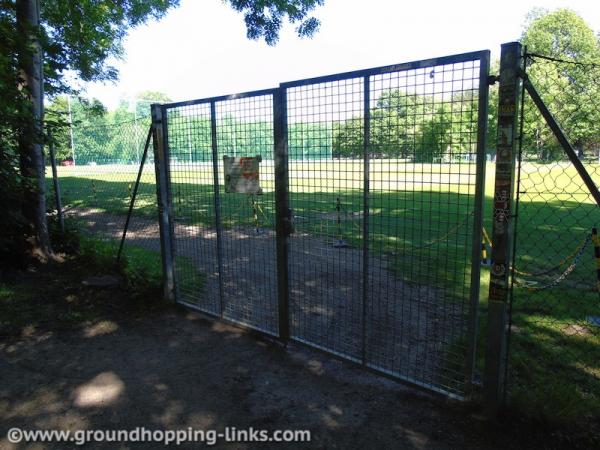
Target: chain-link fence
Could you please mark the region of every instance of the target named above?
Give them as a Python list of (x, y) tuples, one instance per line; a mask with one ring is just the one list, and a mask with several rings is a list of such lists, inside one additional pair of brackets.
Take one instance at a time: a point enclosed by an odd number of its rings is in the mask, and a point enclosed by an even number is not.
[[(600, 417), (600, 298), (597, 285), (596, 263), (591, 238), (592, 228), (600, 226), (600, 209), (576, 169), (529, 95), (525, 92), (518, 180), (518, 203), (516, 227), (508, 376), (509, 398), (512, 403), (536, 416), (584, 421)], [(596, 186), (600, 186), (600, 64), (562, 61), (530, 53), (526, 58), (527, 76), (562, 129)]]
[[(61, 148), (54, 148), (63, 213), (68, 226), (77, 228), (91, 244), (98, 246), (100, 250), (116, 258), (131, 201), (133, 197), (151, 122), (148, 116), (129, 121), (108, 123), (103, 119), (97, 122), (105, 122), (92, 126), (75, 126), (62, 132), (70, 135)], [(157, 212), (156, 190), (152, 148), (151, 143), (138, 186), (123, 254), (132, 256), (128, 263), (139, 265), (141, 271), (150, 271), (154, 277), (161, 277), (160, 246)], [(54, 190), (48, 188), (49, 195), (55, 196)], [(48, 187), (52, 186), (52, 179), (48, 178)], [(53, 197), (48, 204), (55, 205)], [(46, 176), (52, 176), (49, 169)]]

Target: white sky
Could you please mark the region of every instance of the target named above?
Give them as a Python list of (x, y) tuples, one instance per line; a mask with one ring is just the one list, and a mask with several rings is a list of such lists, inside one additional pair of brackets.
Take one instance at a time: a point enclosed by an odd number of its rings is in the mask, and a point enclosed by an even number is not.
[(87, 86), (87, 95), (98, 98), (109, 108), (114, 108), (119, 99), (147, 90), (164, 92), (176, 101), (275, 87), (281, 82), (298, 79), (477, 50), (491, 49), (493, 59), (499, 56), (500, 43), (518, 40), (527, 13), (534, 7), (554, 8), (567, 7), (579, 13), (596, 32), (600, 31), (600, 3), (596, 0), (503, 0), (499, 1), (471, 0), (422, 1), (406, 0), (325, 0), (325, 4), (313, 13), (321, 20), (321, 30), (311, 39), (297, 38), (291, 25), (285, 27), (276, 46), (271, 48), (262, 41), (248, 41), (242, 16), (218, 0), (182, 0), (180, 7), (171, 11), (164, 19), (132, 30), (125, 43), (126, 57), (116, 65), (120, 71), (120, 80), (115, 84), (95, 84)]

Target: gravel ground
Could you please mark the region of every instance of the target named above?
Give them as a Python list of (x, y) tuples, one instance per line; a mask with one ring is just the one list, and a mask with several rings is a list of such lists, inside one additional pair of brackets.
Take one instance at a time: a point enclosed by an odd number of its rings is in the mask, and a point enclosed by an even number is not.
[[(460, 395), (464, 387), (464, 357), (449, 355), (449, 344), (467, 336), (467, 313), (463, 304), (446, 299), (444, 290), (402, 282), (388, 268), (388, 262), (382, 257), (370, 257), (369, 263), (368, 307), (363, 311), (362, 285), (363, 269), (362, 248), (336, 248), (325, 239), (297, 232), (291, 237), (289, 261), (290, 281), (290, 322), (292, 336), (300, 341), (315, 345), (353, 360), (363, 360), (363, 333), (366, 338), (364, 348), (368, 366), (417, 382)], [(277, 284), (274, 231), (267, 229), (256, 230), (246, 227), (222, 229), (222, 278), (223, 300), (221, 306), (217, 256), (217, 230), (203, 226), (188, 225), (177, 222), (175, 228), (177, 256), (185, 258), (203, 278), (204, 284), (202, 292), (190, 280), (198, 275), (187, 264), (177, 275), (180, 299), (207, 312), (218, 314), (222, 306), (226, 318), (277, 335)], [(84, 220), (92, 232), (120, 239), (124, 218), (89, 209), (73, 209), (71, 213)], [(158, 224), (146, 218), (132, 217), (127, 244), (160, 251)]]
[[(80, 281), (100, 274), (76, 260), (59, 265), (14, 275), (1, 280), (15, 298), (0, 297), (0, 318), (12, 317), (12, 321), (0, 321), (0, 446), (1, 450), (75, 448), (74, 443), (10, 443), (6, 435), (10, 428), (70, 430), (134, 430), (139, 426), (151, 430), (195, 430), (224, 432), (225, 428), (273, 430), (308, 430), (312, 434), (310, 443), (285, 444), (218, 441), (214, 448), (243, 449), (265, 448), (372, 449), (586, 448), (585, 444), (556, 427), (545, 427), (517, 420), (495, 424), (484, 422), (469, 405), (424, 394), (346, 363), (292, 344), (285, 348), (269, 339), (223, 323), (210, 320), (188, 309), (162, 304), (148, 295), (135, 294), (122, 284), (94, 288)], [(135, 443), (121, 442), (89, 442), (85, 448), (102, 449), (129, 448), (163, 448), (162, 443)], [(200, 443), (184, 442), (179, 448), (200, 448)]]

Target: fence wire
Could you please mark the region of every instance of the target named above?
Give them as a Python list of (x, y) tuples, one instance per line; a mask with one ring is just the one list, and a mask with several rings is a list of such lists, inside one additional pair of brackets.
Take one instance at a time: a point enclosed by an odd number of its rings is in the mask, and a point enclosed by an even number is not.
[[(274, 335), (278, 333), (277, 282), (274, 223), (274, 161), (273, 94), (269, 92), (188, 102), (183, 105), (167, 105), (167, 129), (172, 206), (174, 214), (175, 266), (177, 295), (181, 301), (210, 314)], [(240, 157), (261, 156), (260, 177), (262, 193), (255, 195), (226, 192), (223, 165), (223, 156)]]
[(480, 84), (480, 55), (383, 69), (363, 72), (358, 76), (336, 76), (283, 84), (287, 95), (288, 147), (300, 148), (306, 130), (325, 130), (309, 149), (312, 159), (289, 159), (289, 193), (296, 231), (290, 242), (290, 305), (292, 338), (432, 390), (458, 396), (465, 395), (470, 383), (470, 341), (475, 311), (471, 302), (471, 284), (473, 232), (477, 207), (475, 196), (477, 183), (483, 182), (483, 171), (478, 169), (477, 145), (480, 113), (478, 104), (480, 92), (488, 87)]
[[(81, 127), (73, 126), (72, 139), (63, 139), (55, 148), (58, 178), (64, 214), (70, 224), (83, 232), (102, 253), (116, 256), (134, 189), (151, 121), (149, 117), (143, 117), (135, 120)], [(157, 219), (156, 191), (152, 147), (150, 146), (133, 209), (123, 253), (129, 262), (131, 268), (141, 276), (149, 276), (159, 283), (161, 276), (160, 243)], [(71, 133), (67, 128), (52, 133)], [(48, 178), (48, 186), (52, 186), (52, 179)], [(51, 171), (47, 169), (47, 176), (51, 178)], [(53, 191), (49, 189), (49, 194), (54, 195)]]
[[(583, 422), (600, 416), (600, 299), (597, 285), (596, 264), (590, 238), (592, 228), (600, 226), (600, 210), (579, 175), (529, 97), (525, 93), (518, 190), (518, 215), (516, 226), (508, 384), (509, 400), (535, 416), (567, 418)], [(538, 55), (527, 55), (527, 75), (558, 122), (596, 185), (600, 187), (600, 65), (562, 61)]]
[[(161, 126), (165, 141), (167, 184), (161, 197), (170, 210), (168, 233), (173, 232), (175, 292), (178, 302), (276, 336), (289, 321), (290, 338), (425, 388), (459, 398), (469, 394), (472, 376), (479, 280), (479, 253), (484, 169), (483, 127), (487, 114), (485, 101), (489, 52), (472, 53), (282, 84), (278, 89), (163, 105)], [(75, 130), (75, 165), (60, 167), (64, 200), (89, 230), (107, 238), (120, 238), (139, 156), (135, 124)], [(152, 158), (144, 172), (128, 240), (128, 248), (160, 249)], [(261, 196), (224, 192), (223, 157), (261, 157), (260, 172)], [(275, 182), (278, 194), (288, 193), (295, 233), (290, 237), (275, 234)], [(289, 275), (289, 315), (283, 318), (281, 285), (282, 271)], [(287, 150), (287, 166), (282, 168), (280, 158), (274, 161), (275, 131)], [(286, 265), (277, 259), (276, 244), (284, 241), (290, 245)]]
[(168, 162), (171, 176), (172, 216), (175, 234), (175, 259), (174, 263), (177, 293), (179, 300), (197, 307), (208, 313), (219, 315), (221, 310), (219, 278), (218, 244), (216, 226), (215, 192), (214, 188), (215, 176), (211, 135), (211, 111), (210, 104), (204, 103), (175, 108), (167, 110), (168, 140), (170, 158)]

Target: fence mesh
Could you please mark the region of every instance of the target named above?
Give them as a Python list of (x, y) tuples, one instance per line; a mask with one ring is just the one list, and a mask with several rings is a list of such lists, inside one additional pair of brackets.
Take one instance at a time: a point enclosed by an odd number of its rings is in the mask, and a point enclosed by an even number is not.
[(171, 180), (172, 207), (175, 235), (175, 269), (177, 293), (181, 301), (194, 305), (211, 314), (219, 314), (221, 309), (220, 297), (218, 251), (214, 189), (215, 177), (211, 136), (211, 113), (209, 104), (197, 104), (167, 110), (168, 138), (170, 156), (169, 165)]
[[(566, 418), (580, 421), (600, 417), (600, 299), (597, 287), (596, 264), (590, 236), (592, 228), (600, 226), (600, 210), (581, 178), (527, 94), (525, 93), (518, 192), (518, 214), (516, 228), (509, 365), (509, 399), (521, 408), (537, 416)], [(579, 158), (597, 186), (600, 186), (600, 65), (555, 60), (536, 55), (527, 55), (527, 75), (576, 150)]]
[[(64, 213), (69, 223), (77, 227), (101, 250), (116, 257), (125, 222), (151, 121), (149, 117), (144, 117), (130, 121), (83, 127), (73, 126), (73, 140), (66, 140), (68, 147), (56, 148), (57, 160), (57, 172)], [(161, 278), (160, 241), (157, 219), (156, 191), (152, 149), (150, 145), (130, 223), (124, 253), (132, 269), (141, 276), (150, 275), (158, 283)], [(52, 187), (51, 171), (47, 170), (47, 184)], [(54, 196), (54, 190), (48, 189), (49, 195)], [(52, 198), (48, 203), (55, 205)]]
[(369, 363), (386, 371), (461, 396), (469, 387), (470, 332), (475, 315), (471, 294), (473, 232), (478, 204), (475, 196), (478, 182), (482, 190), (484, 173), (477, 163), (485, 158), (483, 151), (477, 155), (479, 117), (487, 114), (479, 109), (480, 91), (488, 88), (480, 83), (480, 70), (486, 72), (477, 58), (403, 71), (396, 71), (370, 77), (371, 119), (369, 201), (372, 212), (369, 228), (369, 298), (367, 333)]
[[(273, 95), (269, 94), (215, 102), (215, 120), (216, 128), (218, 165), (223, 168), (223, 156), (260, 156), (260, 183), (262, 191), (260, 195), (246, 194), (221, 191), (221, 220), (225, 228), (222, 233), (222, 259), (223, 315), (227, 318), (253, 327), (275, 335), (278, 329), (277, 272), (274, 228), (275, 224), (275, 182), (273, 153), (274, 145), (273, 112)], [(224, 183), (224, 174), (219, 177)]]
[(362, 289), (363, 259), (362, 251), (364, 206), (363, 191), (363, 127), (364, 93), (362, 77), (287, 88), (288, 146), (299, 149), (309, 129), (336, 129), (336, 138), (344, 126), (346, 134), (355, 136), (354, 151), (344, 158), (340, 157), (348, 149), (342, 143), (337, 146), (324, 134), (322, 138), (312, 143), (309, 152), (317, 157), (310, 160), (290, 160), (289, 167), (290, 205), (294, 213), (295, 234), (291, 238), (289, 258), (291, 337), (357, 361), (362, 361), (363, 349), (363, 293)]
[[(167, 106), (168, 140), (172, 203), (175, 216), (175, 257), (176, 285), (180, 298), (185, 302), (204, 311), (271, 334), (277, 334), (277, 282), (274, 223), (274, 164), (273, 95), (269, 93), (225, 99), (202, 100), (181, 106)], [(261, 156), (260, 173), (261, 194), (254, 195), (226, 192), (223, 165), (223, 156), (238, 157)]]
[(308, 149), (314, 159), (289, 160), (289, 191), (296, 232), (291, 239), (289, 256), (291, 332), (293, 338), (419, 385), (448, 394), (464, 395), (470, 382), (469, 361), (471, 323), (475, 314), (471, 301), (471, 281), (474, 216), (476, 210), (475, 191), (478, 182), (483, 182), (483, 171), (477, 171), (477, 149), (480, 88), (480, 59), (464, 57), (397, 69), (366, 71), (363, 76), (335, 77), (284, 84), (287, 96), (288, 138), (289, 148), (300, 148), (305, 130), (324, 130)]
[[(473, 238), (477, 206), (474, 193), (484, 174), (478, 171), (477, 153), (483, 56), (472, 56), (330, 77), (281, 85), (286, 92), (289, 195), (296, 232), (290, 239), (289, 269), (291, 338), (434, 390), (462, 396), (473, 376), (469, 371), (475, 305), (471, 283)], [(600, 415), (600, 301), (591, 231), (600, 225), (600, 209), (532, 101), (525, 94), (522, 115), (508, 369), (510, 401), (534, 415), (592, 421)], [(273, 91), (251, 95), (217, 98), (166, 107), (171, 201), (174, 236), (177, 299), (187, 305), (277, 335), (277, 274), (275, 244)], [(151, 119), (144, 117), (131, 121), (74, 128), (70, 148), (58, 149), (58, 174), (65, 212), (79, 227), (117, 251)], [(531, 53), (527, 58), (527, 74), (564, 131), (596, 185), (600, 185), (600, 64), (560, 61)], [(153, 152), (148, 151), (124, 252), (160, 278), (160, 251)], [(260, 154), (262, 195), (224, 193), (223, 156), (256, 156)]]

